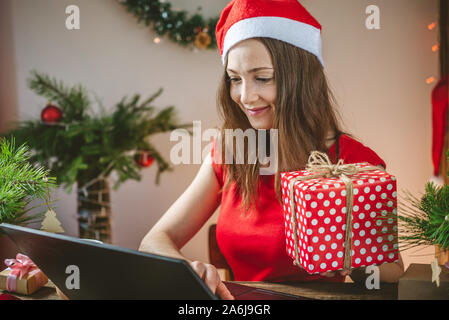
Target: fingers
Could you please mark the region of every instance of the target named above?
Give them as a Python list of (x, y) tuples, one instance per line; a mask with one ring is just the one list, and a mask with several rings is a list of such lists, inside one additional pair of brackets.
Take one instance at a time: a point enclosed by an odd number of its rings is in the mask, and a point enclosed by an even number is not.
[(190, 263), (190, 264), (193, 269), (198, 275), (201, 278), (203, 278), (203, 274), (205, 273), (206, 269), (204, 263), (203, 263), (199, 261), (194, 261)]
[(335, 276), (335, 272), (331, 271), (327, 271), (329, 272), (320, 273), (321, 276), (329, 277), (327, 278), (333, 277)]
[[(337, 273), (333, 271), (330, 271), (326, 272), (320, 273), (321, 276), (324, 276), (330, 278), (330, 277), (334, 277), (336, 274)], [(339, 272), (341, 276), (347, 276), (351, 274), (351, 270), (340, 270)]]
[(224, 300), (235, 300), (234, 296), (231, 293), (228, 289), (223, 282), (220, 282), (217, 288), (216, 293), (218, 296)]
[(213, 293), (218, 295), (220, 298), (228, 300), (233, 300), (234, 298), (230, 292), (227, 288), (222, 282), (219, 276), (217, 269), (213, 265), (204, 263), (199, 261), (195, 261), (190, 263), (190, 264), (194, 270), (205, 283), (209, 287)]
[(341, 270), (340, 273), (341, 276), (347, 276), (351, 274), (351, 270)]
[(205, 282), (208, 287), (213, 288), (212, 291), (215, 292), (218, 285), (221, 281), (219, 277), (218, 273), (216, 269), (213, 265), (209, 264), (204, 264), (205, 268), (205, 271), (202, 278)]

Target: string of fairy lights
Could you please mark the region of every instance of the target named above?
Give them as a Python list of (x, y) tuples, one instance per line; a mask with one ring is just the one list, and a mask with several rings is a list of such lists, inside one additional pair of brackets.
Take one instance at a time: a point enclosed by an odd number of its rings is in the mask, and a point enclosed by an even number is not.
[[(436, 81), (436, 77), (434, 76), (430, 76), (426, 78), (426, 83), (430, 85)], [(433, 23), (428, 24), (427, 29), (431, 31), (435, 31), (436, 29), (437, 23), (435, 22), (431, 22)], [(437, 44), (433, 44), (431, 48), (432, 52), (437, 53), (439, 49), (439, 45)]]

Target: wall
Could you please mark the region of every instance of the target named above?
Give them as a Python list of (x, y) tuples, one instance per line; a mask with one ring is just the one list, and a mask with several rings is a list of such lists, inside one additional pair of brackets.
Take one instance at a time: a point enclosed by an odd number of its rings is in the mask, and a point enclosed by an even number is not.
[(0, 113), (0, 132), (9, 126), (10, 121), (15, 118), (17, 118), (17, 96), (18, 96), (16, 88), (17, 86), (15, 64), (14, 41), (12, 31), (12, 16), (7, 13), (11, 12), (11, 1), (0, 1), (0, 31), (0, 43), (2, 43), (2, 47), (0, 51)]
[[(152, 42), (156, 34), (128, 14), (116, 0), (88, 0), (1, 0), (0, 15), (2, 48), (0, 58), (1, 74), (0, 99), (0, 130), (4, 130), (6, 123), (17, 118), (22, 120), (37, 117), (47, 101), (27, 89), (26, 82), (31, 70), (36, 69), (71, 84), (81, 83), (100, 98), (106, 107), (110, 108), (124, 96), (136, 93), (148, 96), (161, 87), (165, 88), (163, 95), (154, 102), (158, 106), (175, 105), (183, 122), (201, 120), (203, 130), (218, 125), (215, 103), (216, 87), (222, 68), (218, 51), (194, 51), (180, 47), (166, 39), (157, 45)], [(438, 56), (429, 49), (437, 40), (437, 31), (427, 31), (427, 24), (438, 19), (437, 0), (371, 0), (304, 0), (303, 4), (323, 25), (323, 53), (327, 74), (337, 99), (346, 128), (364, 143), (376, 151), (387, 163), (389, 171), (397, 176), (399, 190), (422, 191), (424, 184), (432, 174), (431, 159), (431, 119), (430, 96), (432, 86), (425, 83), (427, 76), (438, 76)], [(173, 172), (162, 175), (161, 185), (154, 185), (156, 166), (144, 170), (142, 182), (129, 181), (112, 194), (114, 243), (125, 247), (136, 248), (145, 234), (193, 180), (200, 165), (176, 165)], [(67, 195), (63, 190), (58, 190), (57, 213), (69, 235), (77, 235), (75, 193)], [(190, 259), (207, 260), (207, 226), (218, 218), (216, 212), (204, 228), (182, 249)], [(193, 12), (198, 5), (202, 5), (204, 14), (210, 16), (218, 13), (228, 1), (220, 0), (172, 1), (175, 7)], [(65, 27), (65, 6), (77, 4), (81, 12), (81, 30), (68, 31)], [(379, 6), (381, 13), (381, 30), (367, 30), (365, 26), (365, 8), (372, 4)], [(151, 139), (168, 160), (170, 148), (169, 134), (162, 134)], [(412, 254), (407, 252), (405, 261), (429, 262), (432, 257), (432, 247)]]

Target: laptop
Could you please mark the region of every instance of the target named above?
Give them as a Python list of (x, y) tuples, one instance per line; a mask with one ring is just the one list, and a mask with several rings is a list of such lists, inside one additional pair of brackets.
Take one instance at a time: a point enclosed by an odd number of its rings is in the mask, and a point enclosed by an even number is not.
[[(28, 256), (69, 299), (123, 299), (186, 300), (219, 300), (218, 296), (213, 293), (185, 260), (162, 256), (102, 243), (42, 231), (8, 224), (2, 223), (0, 229), (6, 233), (16, 245), (20, 252)], [(236, 300), (309, 300), (308, 298), (281, 293), (228, 282), (224, 282)]]

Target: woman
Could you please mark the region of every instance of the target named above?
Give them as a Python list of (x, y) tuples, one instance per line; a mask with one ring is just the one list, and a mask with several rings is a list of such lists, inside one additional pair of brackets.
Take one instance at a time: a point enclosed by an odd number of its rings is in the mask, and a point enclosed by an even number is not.
[[(343, 281), (348, 272), (329, 272), (310, 276), (303, 270), (293, 265), (286, 253), (283, 214), (280, 198), (279, 172), (303, 168), (311, 151), (316, 150), (326, 152), (334, 162), (341, 157), (345, 163), (367, 162), (385, 167), (384, 161), (373, 151), (342, 132), (338, 123), (323, 68), (321, 53), (320, 24), (295, 0), (274, 1), (252, 0), (234, 0), (229, 3), (222, 13), (216, 29), (217, 40), (224, 64), (224, 72), (218, 91), (218, 106), (223, 119), (222, 134), (227, 129), (277, 129), (279, 142), (278, 151), (279, 163), (275, 175), (260, 175), (261, 163), (227, 164), (217, 163), (214, 152), (220, 140), (215, 143), (208, 161), (204, 162), (193, 182), (143, 239), (139, 250), (186, 259), (211, 290), (224, 299), (233, 299), (232, 295), (221, 281), (215, 267), (204, 262), (190, 261), (181, 254), (180, 250), (195, 234), (221, 204), (217, 227), (217, 242), (237, 281), (291, 281), (300, 280)], [(403, 265), (400, 257), (398, 262), (380, 266), (380, 281), (396, 282), (403, 272)]]

